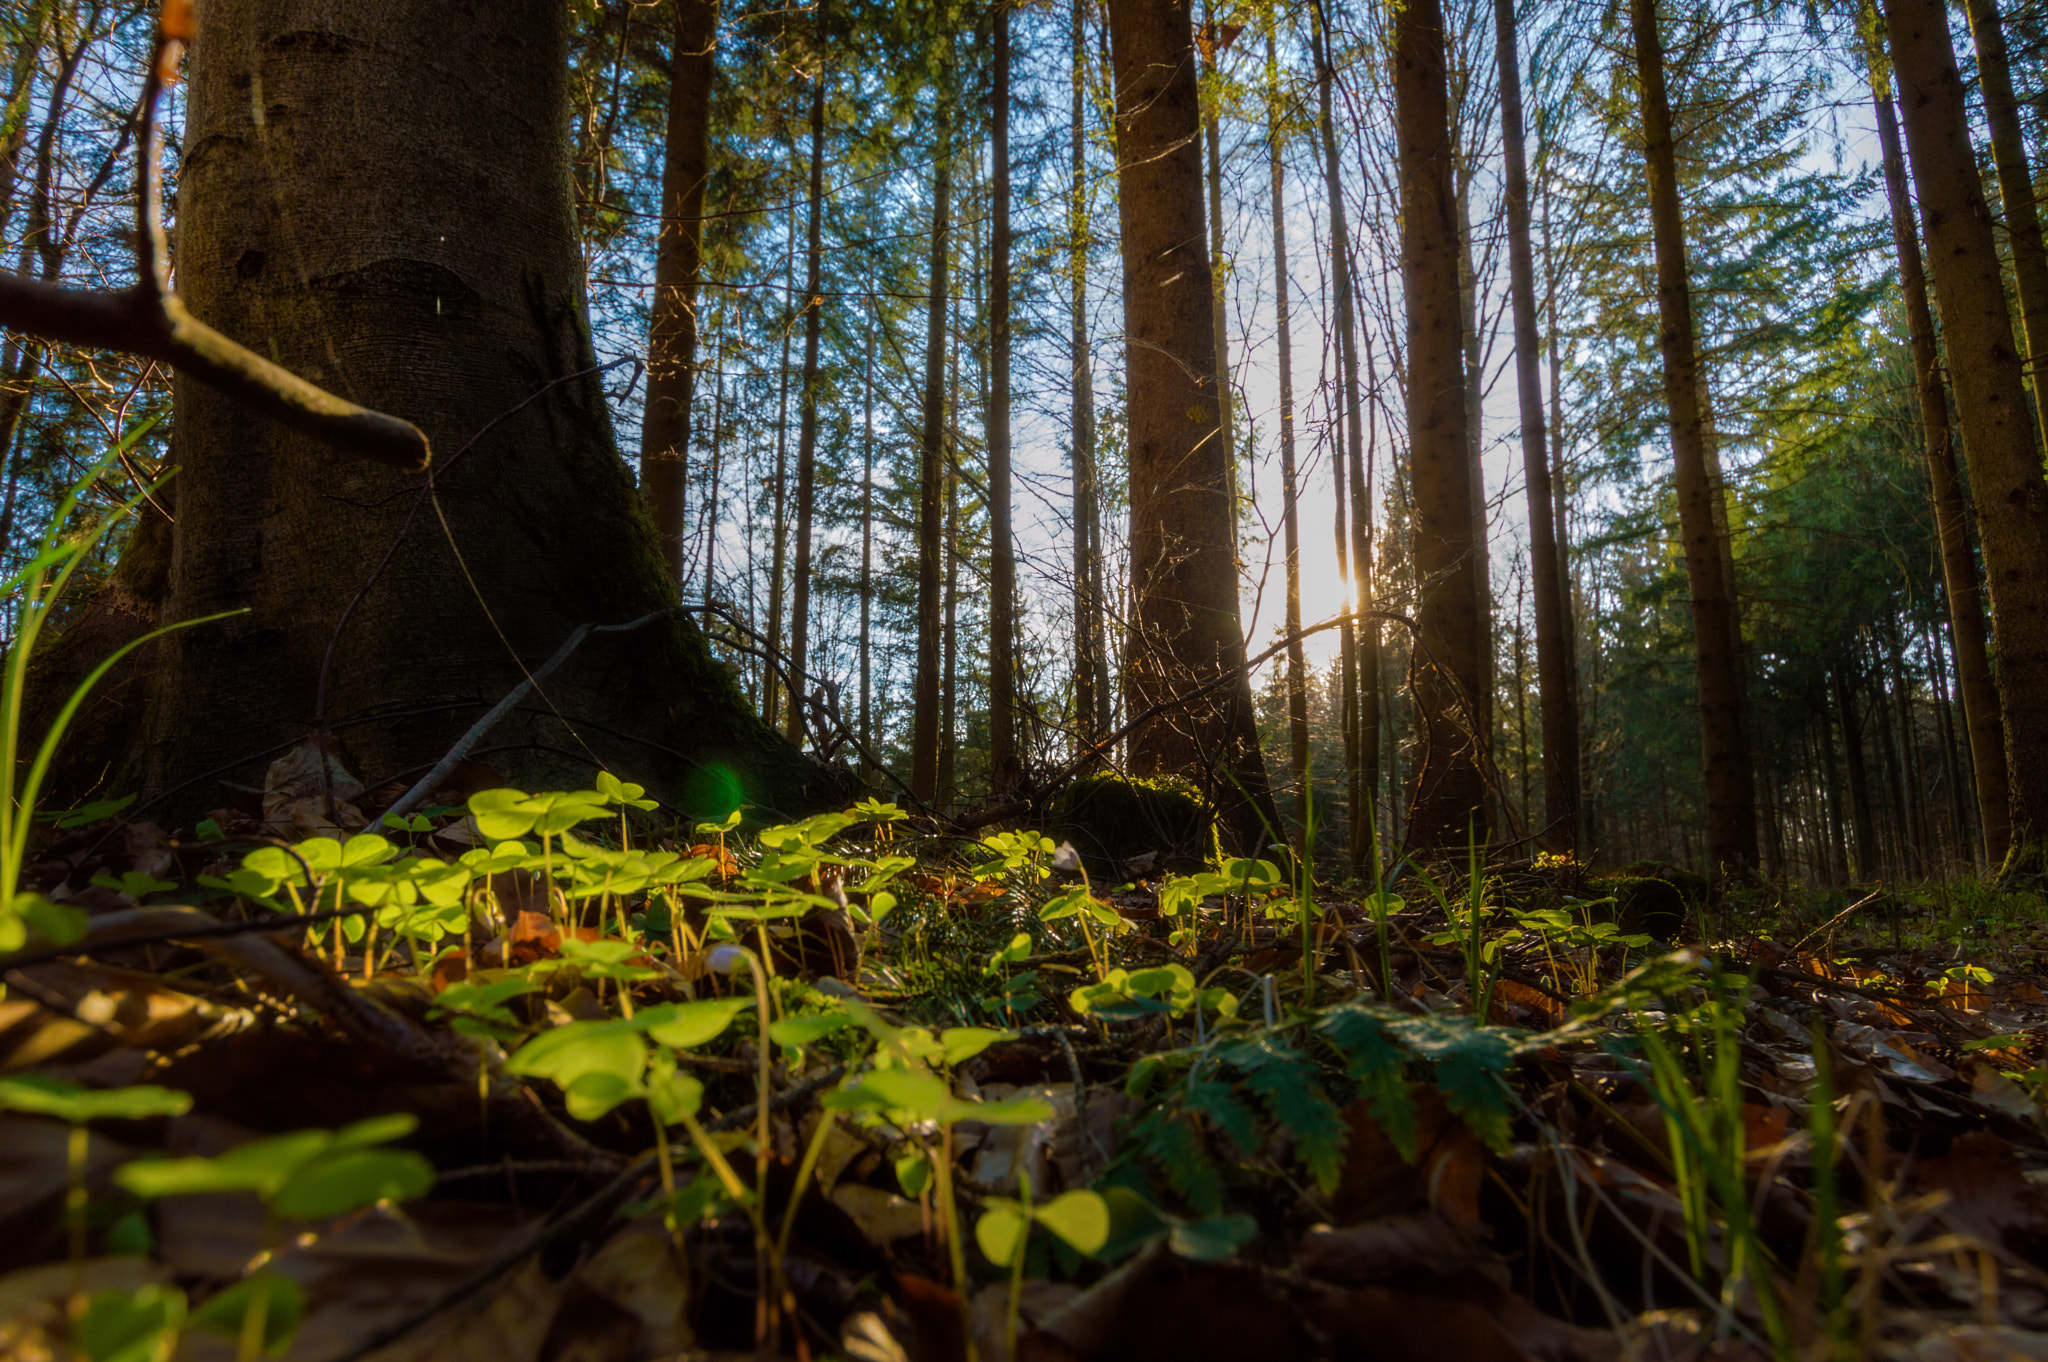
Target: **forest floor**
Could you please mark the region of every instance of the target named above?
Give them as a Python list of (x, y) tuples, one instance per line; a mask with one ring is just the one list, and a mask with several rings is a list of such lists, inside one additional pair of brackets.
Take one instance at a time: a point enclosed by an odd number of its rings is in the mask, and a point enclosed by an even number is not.
[(1390, 866), (1380, 884), (1304, 884), (1270, 859), (1167, 870), (1087, 863), (1037, 833), (929, 836), (884, 803), (775, 828), (676, 827), (628, 784), (556, 795), (457, 791), (422, 815), (379, 819), (395, 792), (362, 790), (305, 748), (196, 829), (175, 834), (90, 809), (45, 826), (21, 883), (45, 896), (26, 919), (74, 940), (0, 957), (0, 1355), (10, 1358), (603, 1359), (745, 1356), (884, 1359), (1591, 1359), (2048, 1357), (2048, 911), (2041, 896), (1962, 882), (1844, 895), (1755, 886), (1707, 903), (1695, 878), (1649, 866), (1610, 876), (1562, 862)]

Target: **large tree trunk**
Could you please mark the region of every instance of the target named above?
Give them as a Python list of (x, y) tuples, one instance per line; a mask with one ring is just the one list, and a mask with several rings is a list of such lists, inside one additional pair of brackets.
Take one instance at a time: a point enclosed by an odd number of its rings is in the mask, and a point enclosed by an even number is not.
[(1259, 749), (1239, 618), (1228, 467), (1220, 435), (1211, 278), (1205, 247), (1195, 50), (1187, 0), (1112, 0), (1108, 7), (1114, 61), (1128, 390), (1130, 543), (1135, 618), (1125, 661), (1125, 695), (1133, 718), (1204, 685), (1214, 689), (1142, 726), (1130, 739), (1130, 765), (1137, 775), (1177, 774), (1199, 779), (1216, 805), (1227, 835), (1245, 849), (1259, 843), (1264, 821), (1278, 827)]
[[(821, 52), (813, 86), (810, 114), (811, 149), (806, 240), (807, 274), (804, 298), (805, 328), (803, 369), (801, 378), (790, 657), (795, 672), (783, 728), (791, 742), (802, 742), (808, 687), (803, 675), (809, 669), (809, 649), (813, 528), (816, 474), (820, 350), (824, 301), (821, 282), (826, 66)], [(820, 19), (819, 36), (822, 50), (823, 25)]]
[(1285, 571), (1285, 627), (1288, 637), (1285, 687), (1287, 700), (1292, 773), (1295, 786), (1294, 815), (1297, 826), (1305, 830), (1311, 809), (1310, 736), (1307, 703), (1305, 651), (1301, 637), (1300, 548), (1290, 310), (1291, 292), (1287, 253), (1282, 120), (1284, 115), (1274, 33), (1278, 15), (1266, 35), (1266, 73), (1272, 236), (1276, 290), (1275, 299)]
[[(410, 0), (209, 0), (191, 57), (178, 261), (181, 292), (196, 315), (314, 380), (420, 424), (440, 452), (430, 507), (414, 515), (421, 483), (375, 464), (346, 461), (193, 382), (176, 381), (177, 519), (161, 618), (174, 621), (246, 606), (247, 615), (172, 635), (157, 648), (146, 754), (148, 789), (180, 792), (173, 812), (208, 807), (219, 796), (198, 778), (231, 762), (234, 780), (260, 775), (263, 756), (324, 719), (359, 776), (374, 781), (418, 770), (582, 623), (621, 623), (677, 604), (676, 583), (616, 447), (591, 353), (571, 203), (566, 92), (568, 12), (550, 0), (450, 6)], [(488, 740), (502, 775), (521, 782), (584, 785), (592, 760), (644, 781), (686, 809), (709, 811), (742, 799), (788, 812), (827, 791), (804, 789), (809, 767), (756, 721), (694, 626), (672, 617), (628, 634), (592, 639), (547, 683), (547, 705), (506, 720)]]
[(1659, 328), (1683, 547), (1692, 602), (1707, 814), (1707, 853), (1712, 871), (1755, 866), (1758, 851), (1753, 772), (1744, 736), (1744, 686), (1733, 595), (1716, 504), (1720, 495), (1707, 446), (1707, 423), (1696, 346), (1684, 233), (1656, 0), (1631, 0), (1631, 19), (1640, 86), (1642, 126), (1656, 256)]
[(940, 787), (941, 731), (941, 660), (944, 600), (945, 464), (947, 405), (946, 338), (950, 217), (952, 192), (951, 97), (944, 89), (938, 96), (924, 383), (919, 458), (917, 632), (913, 693), (911, 794), (929, 805), (936, 804)]
[(1538, 371), (1539, 347), (1521, 85), (1514, 0), (1493, 0), (1499, 73), (1514, 349), (1528, 524), (1531, 584), (1533, 588), (1544, 782), (1543, 841), (1552, 848), (1576, 852), (1579, 798), (1577, 717), (1571, 688), (1565, 588), (1553, 516), (1554, 497), (1546, 438), (1543, 394)]
[(2010, 835), (2010, 809), (1998, 691), (1991, 666), (1977, 569), (1949, 423), (1948, 406), (1919, 242), (1887, 79), (1876, 93), (1877, 125), (1917, 383), (1925, 455), (1959, 675), (1958, 679), (1975, 778), (1984, 855), (1993, 868), (2004, 859)]
[(2040, 367), (2048, 357), (2048, 247), (2044, 247), (2033, 179), (2014, 93), (2002, 22), (1996, 0), (1966, 0), (1965, 6), (1978, 59), (1979, 82), (2005, 216), (2031, 377), (2035, 378), (2038, 404)]
[(2010, 800), (2010, 867), (2038, 870), (2043, 860), (2038, 839), (2048, 835), (2048, 492), (2032, 427), (1988, 209), (1974, 159), (1960, 78), (1941, 0), (1885, 0), (1885, 16), (1915, 185), (1923, 209), (1935, 290), (1977, 510), (1989, 591)]
[(991, 396), (987, 417), (991, 579), (989, 679), (990, 764), (992, 789), (998, 800), (1013, 794), (1021, 786), (1022, 774), (1016, 743), (1014, 640), (1015, 636), (1016, 564), (1012, 534), (1010, 405), (1011, 399), (1010, 258), (1011, 254), (1009, 128), (1011, 9), (1006, 0), (998, 0), (993, 21), (993, 216), (990, 290)]
[(670, 573), (680, 581), (685, 575), (685, 503), (691, 407), (696, 384), (697, 294), (700, 273), (704, 191), (709, 171), (709, 105), (713, 79), (717, 0), (676, 0), (676, 22), (671, 51), (668, 112), (661, 193), (661, 212), (648, 343), (647, 392), (642, 422), (641, 487)]
[(1442, 12), (1437, 0), (1409, 0), (1394, 18), (1394, 88), (1399, 161), (1408, 379), (1406, 398), (1414, 508), (1413, 551), (1419, 602), (1413, 688), (1420, 745), (1407, 837), (1410, 846), (1434, 849), (1462, 846), (1475, 820), (1484, 827), (1486, 798), (1479, 762), (1484, 736), (1476, 722), (1484, 637), (1466, 437), (1466, 393)]

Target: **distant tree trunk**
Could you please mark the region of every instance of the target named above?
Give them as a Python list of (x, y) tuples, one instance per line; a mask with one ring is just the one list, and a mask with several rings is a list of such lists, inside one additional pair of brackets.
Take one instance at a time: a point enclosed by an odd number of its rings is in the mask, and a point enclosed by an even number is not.
[[(1329, 36), (1318, 21), (1314, 34), (1325, 186), (1331, 219), (1333, 307), (1337, 318), (1338, 357), (1343, 399), (1343, 441), (1332, 445), (1336, 478), (1349, 486), (1339, 489), (1339, 535), (1343, 536), (1344, 505), (1349, 507), (1348, 543), (1339, 549), (1340, 572), (1347, 566), (1353, 604), (1360, 609), (1373, 608), (1374, 578), (1371, 545), (1371, 508), (1364, 481), (1362, 412), (1351, 244), (1332, 106), (1334, 66), (1328, 46)], [(1348, 627), (1343, 669), (1348, 727), (1348, 846), (1354, 873), (1365, 874), (1370, 842), (1368, 821), (1378, 780), (1379, 744), (1377, 687), (1379, 634), (1378, 621), (1361, 620)]]
[[(952, 191), (951, 92), (940, 91), (937, 112), (926, 347), (919, 460), (917, 635), (913, 692), (911, 792), (916, 799), (935, 805), (940, 787), (941, 707), (941, 661), (944, 597), (944, 513), (947, 404), (946, 375), (950, 214)], [(951, 39), (944, 41), (946, 59), (941, 69), (950, 69)]]
[(1885, 16), (1913, 174), (1925, 220), (1935, 291), (1977, 510), (1990, 599), (2010, 801), (2009, 869), (2039, 871), (2048, 829), (2048, 482), (2044, 482), (1991, 225), (1972, 149), (1963, 94), (1941, 0), (1885, 0)]
[(1955, 830), (1956, 854), (1973, 863), (1980, 859), (1982, 840), (1974, 837), (1970, 816), (1969, 779), (1959, 752), (1954, 711), (1958, 697), (1950, 679), (1950, 665), (1940, 632), (1933, 621), (1924, 617), (1921, 621), (1921, 643), (1930, 661), (1934, 701), (1941, 739), (1944, 774), (1951, 802), (1950, 819)]
[(711, 445), (711, 464), (704, 510), (704, 564), (702, 598), (707, 607), (715, 602), (718, 531), (721, 494), (722, 457), (725, 431), (725, 390), (723, 369), (724, 349), (724, 315), (721, 309), (719, 337), (713, 343), (712, 365), (717, 369)]
[(2035, 379), (2038, 404), (2040, 366), (2048, 360), (2048, 247), (2044, 247), (2034, 184), (2012, 82), (2003, 27), (1996, 0), (1964, 0), (1978, 60), (1979, 82), (2001, 195), (2027, 351), (2029, 376)]
[(1294, 814), (1296, 826), (1305, 828), (1310, 809), (1310, 736), (1307, 703), (1305, 650), (1299, 635), (1301, 628), (1300, 550), (1290, 309), (1291, 287), (1288, 265), (1284, 189), (1282, 106), (1274, 29), (1279, 22), (1277, 13), (1266, 35), (1266, 71), (1272, 238), (1275, 274), (1276, 340), (1278, 351), (1280, 444), (1283, 497), (1282, 513), (1285, 559), (1285, 628), (1290, 639), (1287, 651), (1286, 682), (1292, 772), (1295, 789)]
[(1916, 376), (1926, 460), (1959, 675), (1959, 687), (1979, 798), (1978, 811), (1985, 859), (1994, 868), (2004, 859), (2012, 827), (1998, 689), (1992, 671), (1976, 562), (1949, 423), (1947, 397), (1897, 125), (1883, 69), (1873, 63), (1877, 125)]
[[(151, 647), (146, 728), (132, 744), (152, 793), (185, 787), (165, 811), (182, 818), (218, 799), (202, 776), (226, 765), (231, 780), (261, 779), (263, 749), (304, 738), (310, 716), (323, 713), (340, 732), (350, 769), (372, 783), (434, 761), (479, 714), (586, 622), (620, 623), (679, 604), (677, 585), (616, 445), (598, 377), (568, 378), (593, 367), (569, 180), (568, 10), (550, 0), (502, 0), (451, 23), (443, 7), (391, 0), (208, 0), (191, 56), (176, 264), (181, 294), (196, 315), (305, 376), (419, 423), (444, 455), (434, 483), (440, 515), (411, 516), (420, 482), (378, 465), (345, 460), (194, 382), (176, 379), (177, 535), (159, 618), (174, 622), (246, 605), (251, 613), (174, 635)], [(589, 780), (580, 748), (693, 813), (723, 813), (741, 801), (796, 811), (823, 797), (808, 766), (758, 722), (693, 625), (674, 618), (588, 643), (547, 684), (551, 715), (513, 715), (491, 735), (501, 777), (530, 787)], [(396, 557), (351, 613), (350, 602), (396, 542)], [(480, 431), (472, 456), (450, 456)]]
[(1084, 94), (1087, 59), (1083, 2), (1075, 0), (1072, 12), (1072, 56), (1069, 211), (1071, 312), (1070, 340), (1074, 605), (1074, 701), (1076, 730), (1086, 742), (1107, 734), (1109, 701), (1105, 639), (1102, 552), (1096, 462), (1092, 364), (1088, 344), (1086, 274), (1090, 232), (1086, 199)]
[(1474, 821), (1484, 826), (1487, 802), (1479, 762), (1484, 737), (1476, 722), (1477, 697), (1483, 676), (1481, 602), (1466, 434), (1464, 362), (1442, 11), (1436, 0), (1411, 0), (1394, 14), (1393, 78), (1400, 175), (1403, 281), (1406, 301), (1407, 409), (1414, 508), (1413, 553), (1419, 598), (1412, 688), (1420, 750), (1408, 826), (1408, 845), (1428, 850), (1463, 846)]
[(647, 391), (642, 420), (641, 485), (669, 570), (679, 581), (687, 574), (685, 505), (691, 409), (697, 374), (697, 293), (700, 273), (704, 191), (709, 172), (709, 112), (715, 60), (716, 0), (675, 0), (676, 24), (671, 47), (668, 113), (648, 348)]
[(1000, 801), (1021, 788), (1022, 774), (1016, 743), (1015, 690), (1015, 641), (1016, 569), (1012, 525), (1010, 404), (1011, 398), (1010, 256), (1011, 252), (1009, 130), (1011, 10), (1007, 0), (997, 0), (994, 18), (993, 161), (993, 216), (990, 294), (991, 401), (987, 416), (991, 578), (989, 680), (990, 761), (993, 792)]
[[(1457, 237), (1461, 335), (1465, 361), (1465, 442), (1473, 521), (1472, 540), (1478, 598), (1480, 672), (1475, 701), (1482, 744), (1490, 750), (1494, 735), (1494, 699), (1497, 665), (1489, 537), (1490, 528), (1483, 460), (1483, 347), (1479, 327), (1479, 306), (1469, 195), (1474, 172), (1460, 152), (1458, 124), (1451, 124), (1452, 168)], [(1465, 104), (1462, 91), (1451, 103), (1454, 119)], [(1462, 72), (1457, 83), (1466, 84)]]
[(1933, 847), (1928, 830), (1924, 780), (1913, 714), (1912, 693), (1904, 668), (1902, 632), (1895, 614), (1887, 623), (1885, 649), (1900, 738), (1903, 776), (1905, 782), (1907, 827), (1911, 840), (1912, 870), (1917, 875), (1924, 875), (1933, 859)]
[(1855, 842), (1855, 875), (1858, 880), (1869, 881), (1877, 876), (1877, 839), (1872, 811), (1867, 770), (1854, 691), (1842, 667), (1837, 667), (1829, 673), (1842, 732), (1846, 773)]
[(1839, 696), (1833, 685), (1837, 678), (1831, 673), (1829, 679), (1830, 690), (1817, 707), (1821, 717), (1821, 744), (1833, 862), (1839, 883), (1848, 883), (1854, 876), (1846, 844), (1842, 795), (1843, 784), (1836, 760), (1833, 721), (1830, 716), (1829, 698)]
[[(1229, 484), (1234, 554), (1238, 541), (1240, 498), (1234, 426), (1232, 372), (1227, 332), (1227, 291), (1223, 229), (1222, 174), (1219, 115), (1213, 104), (1202, 119), (1207, 158), (1208, 224), (1211, 256), (1213, 329), (1215, 340), (1219, 425)], [(1210, 2), (1203, 0), (1203, 61), (1213, 79), (1217, 71), (1217, 60), (1225, 41), (1223, 28), (1215, 23)]]
[[(875, 326), (871, 323), (868, 329), (864, 361), (862, 523), (859, 616), (859, 708), (862, 744), (866, 751), (873, 751), (871, 660), (871, 610), (873, 591), (874, 485), (873, 371)], [(863, 770), (869, 764), (864, 751), (862, 759)]]
[(1221, 446), (1210, 271), (1205, 252), (1195, 50), (1187, 0), (1110, 0), (1108, 11), (1114, 60), (1128, 390), (1130, 547), (1135, 616), (1124, 665), (1126, 705), (1134, 717), (1208, 683), (1217, 689), (1140, 728), (1130, 739), (1130, 765), (1137, 775), (1180, 774), (1205, 783), (1228, 838), (1246, 850), (1260, 844), (1264, 822), (1278, 827), (1258, 741), (1240, 626), (1227, 461)]
[(811, 147), (808, 218), (806, 234), (807, 274), (803, 304), (805, 319), (804, 358), (799, 401), (800, 405), (790, 654), (794, 675), (784, 726), (785, 735), (796, 744), (803, 740), (807, 685), (803, 674), (809, 670), (813, 520), (815, 495), (820, 350), (824, 301), (822, 291), (823, 164), (825, 120), (825, 68), (822, 60), (814, 78), (810, 114)]
[(1500, 91), (1510, 280), (1518, 403), (1529, 538), (1530, 581), (1533, 590), (1544, 781), (1543, 841), (1554, 849), (1577, 852), (1579, 794), (1578, 724), (1571, 681), (1572, 662), (1567, 631), (1568, 596), (1553, 517), (1555, 494), (1550, 469), (1541, 381), (1530, 207), (1514, 0), (1493, 0)]
[[(774, 472), (770, 485), (771, 498), (770, 517), (772, 541), (770, 548), (768, 635), (771, 654), (782, 654), (785, 619), (783, 602), (787, 557), (786, 517), (788, 508), (787, 427), (788, 408), (790, 328), (786, 326), (781, 347), (779, 393)], [(784, 712), (785, 701), (779, 667), (767, 665), (762, 710), (763, 721), (775, 726)]]
[(1656, 0), (1631, 0), (1631, 18), (1640, 85), (1643, 133), (1655, 242), (1664, 384), (1669, 413), (1684, 555), (1692, 600), (1707, 812), (1707, 853), (1713, 873), (1754, 866), (1758, 855), (1754, 778), (1744, 736), (1744, 687), (1733, 594), (1716, 506), (1719, 496), (1707, 447), (1707, 417), (1697, 355), (1684, 231)]

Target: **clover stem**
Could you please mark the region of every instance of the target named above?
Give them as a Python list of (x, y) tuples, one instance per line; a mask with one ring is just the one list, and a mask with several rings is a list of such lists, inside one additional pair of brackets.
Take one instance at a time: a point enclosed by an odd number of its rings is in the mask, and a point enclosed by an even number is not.
[(675, 1188), (673, 1161), (663, 1119), (650, 1100), (648, 1106), (650, 1115), (653, 1119), (658, 1167), (665, 1200), (664, 1211), (664, 1226), (669, 1232), (679, 1259), (684, 1251), (682, 1231), (676, 1218), (674, 1206)]
[(935, 1180), (953, 1280), (961, 1311), (966, 1362), (978, 1362), (963, 1245), (959, 1231), (958, 1216), (952, 1181), (953, 1127), (952, 1122), (942, 1122), (939, 1156), (935, 1161)]
[(1032, 1184), (1028, 1172), (1020, 1170), (1019, 1178), (1020, 1194), (1024, 1209), (1024, 1225), (1013, 1254), (1006, 1324), (1009, 1358), (1016, 1359), (1021, 1307), (1021, 1292), (1028, 1241), (1034, 1220), (1032, 1214)]
[(87, 1174), (89, 1149), (89, 1135), (87, 1127), (81, 1123), (71, 1125), (67, 1147), (67, 1179), (66, 1210), (73, 1295), (82, 1288), (81, 1276), (86, 1249)]

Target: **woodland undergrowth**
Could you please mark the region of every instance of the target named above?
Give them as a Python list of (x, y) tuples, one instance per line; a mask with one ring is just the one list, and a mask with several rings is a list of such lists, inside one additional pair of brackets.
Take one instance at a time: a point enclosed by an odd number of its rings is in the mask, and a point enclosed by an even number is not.
[(18, 747), (35, 637), (111, 516), (87, 533), (55, 534), (6, 588), (24, 601), (0, 693), (0, 1357), (130, 1362), (193, 1359), (848, 1357), (865, 1359), (1796, 1358), (2021, 1356), (2048, 1321), (2048, 1163), (2042, 896), (1965, 879), (1855, 892), (1706, 884), (1668, 866), (1609, 873), (1562, 858), (1373, 856), (1367, 881), (1317, 878), (1310, 853), (1215, 859), (1191, 874), (1089, 860), (1035, 828), (953, 836), (877, 798), (790, 824), (690, 821), (608, 772), (582, 790), (527, 794), (464, 762), (416, 813), (402, 784), (367, 789), (312, 740), (191, 828), (163, 829), (128, 798), (38, 813), (38, 785), (91, 677), (32, 753)]
[(1856, 897), (1758, 889), (1692, 905), (1660, 941), (1607, 891), (1617, 882), (1564, 859), (1385, 861), (1372, 884), (1329, 885), (1282, 859), (1219, 859), (1197, 874), (1129, 875), (1031, 831), (938, 837), (878, 799), (790, 825), (680, 824), (635, 786), (605, 774), (587, 791), (448, 790), (422, 813), (392, 818), (317, 745), (276, 762), (264, 789), (175, 837), (108, 804), (44, 817), (26, 844), (0, 1020), (0, 1350), (13, 1357), (825, 1357), (1959, 1357), (2044, 1324), (2048, 1189), (2043, 1187), (2040, 901), (1957, 883)]

